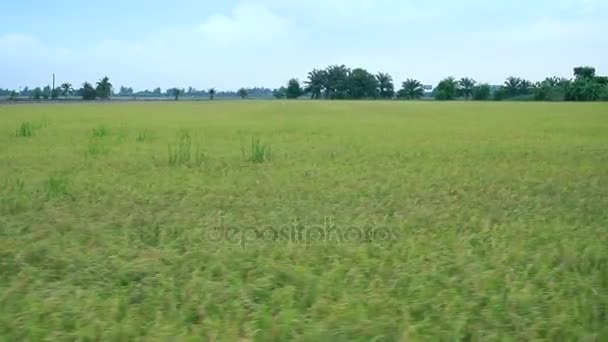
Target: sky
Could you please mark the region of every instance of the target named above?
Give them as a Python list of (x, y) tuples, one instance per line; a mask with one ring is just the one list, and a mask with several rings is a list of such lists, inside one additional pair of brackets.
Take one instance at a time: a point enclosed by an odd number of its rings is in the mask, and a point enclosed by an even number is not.
[(535, 81), (551, 75), (571, 77), (573, 66), (588, 65), (596, 67), (598, 74), (608, 74), (608, 0), (326, 0), (234, 0), (214, 1), (192, 0), (107, 0), (100, 2), (77, 0), (21, 0), (4, 2), (0, 7), (0, 88), (17, 88), (49, 85), (55, 72), (58, 83), (69, 82), (76, 86), (108, 75), (115, 86), (129, 86), (137, 90), (174, 87), (229, 90), (253, 86), (279, 87), (292, 77), (304, 80), (310, 70), (336, 64), (365, 68), (372, 72), (389, 72), (397, 85), (408, 78), (420, 79), (424, 84), (435, 84), (444, 77), (471, 77), (482, 83), (501, 84), (507, 76), (519, 76)]

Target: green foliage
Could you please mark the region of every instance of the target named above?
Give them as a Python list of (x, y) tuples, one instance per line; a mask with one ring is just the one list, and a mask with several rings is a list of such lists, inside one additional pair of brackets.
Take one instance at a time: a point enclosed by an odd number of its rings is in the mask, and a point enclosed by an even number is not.
[(147, 129), (143, 129), (145, 130), (140, 131), (137, 136), (136, 139), (137, 142), (143, 142), (147, 141), (151, 139), (151, 135), (149, 131)]
[(179, 87), (175, 87), (171, 89), (166, 90), (168, 91), (166, 92), (170, 94), (174, 97), (175, 101), (178, 101), (180, 96), (185, 92), (184, 89), (178, 88)]
[(109, 99), (111, 96), (113, 92), (113, 85), (109, 82), (109, 78), (107, 76), (100, 79), (97, 83), (96, 90), (97, 96), (101, 99)]
[(273, 96), (277, 99), (284, 99), (286, 96), (287, 89), (283, 86), (278, 89), (273, 90)]
[(565, 101), (596, 101), (600, 99), (606, 87), (593, 79), (582, 77), (580, 77), (566, 87), (565, 92)]
[(381, 99), (389, 99), (393, 98), (395, 94), (393, 80), (391, 76), (387, 73), (379, 73), (375, 76), (378, 82), (378, 93)]
[(251, 148), (247, 154), (244, 148), (242, 150), (243, 156), (245, 159), (247, 161), (258, 164), (263, 163), (272, 159), (272, 153), (270, 145), (262, 143), (259, 138), (252, 137), (251, 142)]
[(106, 137), (109, 133), (109, 131), (106, 126), (102, 125), (99, 126), (93, 129), (92, 133), (93, 137), (100, 138)]
[(502, 86), (500, 87), (494, 91), (492, 96), (494, 101), (501, 101), (507, 98), (508, 98), (510, 90), (505, 86)]
[(491, 95), (491, 88), (489, 84), (482, 84), (474, 87), (472, 93), (473, 100), (480, 101), (482, 101), (489, 100)]
[(520, 97), (533, 94), (533, 84), (528, 80), (516, 77), (510, 76), (512, 77), (508, 77), (503, 86), (504, 93), (501, 94), (503, 100), (504, 99), (509, 98)]
[(32, 92), (32, 98), (35, 100), (41, 100), (42, 96), (42, 91), (40, 87), (36, 87)]
[(328, 67), (325, 71), (325, 79), (324, 84), (325, 98), (330, 99), (347, 99), (349, 91), (349, 78), (351, 71), (350, 69), (343, 65), (335, 65)]
[(248, 95), (248, 93), (246, 89), (244, 88), (240, 88), (237, 92), (238, 96), (242, 98), (240, 99), (245, 99)]
[(555, 77), (548, 77), (534, 88), (534, 99), (541, 101), (555, 100), (578, 101), (594, 101), (601, 100), (608, 87), (608, 78), (595, 75), (595, 69), (591, 67), (575, 67), (574, 72), (575, 79), (571, 81), (567, 79)]
[(54, 100), (58, 99), (60, 95), (61, 91), (60, 88), (56, 88), (51, 90), (51, 99)]
[(9, 100), (13, 101), (16, 100), (19, 95), (19, 93), (17, 91), (13, 90), (10, 92), (9, 99)]
[(83, 100), (94, 100), (97, 98), (98, 94), (97, 90), (89, 83), (85, 82), (82, 87), (80, 91)]
[(56, 174), (49, 177), (47, 181), (46, 188), (46, 193), (48, 198), (52, 198), (63, 197), (68, 194), (69, 184), (69, 179), (66, 174), (60, 173), (61, 174)]
[[(508, 97), (513, 97), (517, 95), (518, 95), (521, 82), (521, 79), (516, 77), (510, 76), (512, 77), (507, 78), (507, 79), (504, 84), (505, 95)], [(503, 99), (505, 98), (504, 96)]]
[(71, 84), (66, 82), (61, 85), (61, 95), (62, 95), (66, 98), (67, 98), (72, 94), (73, 90), (73, 88)]
[(581, 80), (583, 79), (590, 80), (595, 78), (595, 72), (596, 72), (595, 68), (587, 66), (581, 66), (579, 67), (575, 67), (573, 71), (574, 75), (577, 80)]
[(402, 83), (402, 87), (397, 93), (397, 98), (402, 99), (410, 100), (414, 100), (422, 98), (424, 94), (423, 84), (419, 81), (414, 79), (408, 79)]
[(533, 86), (531, 81), (523, 79), (520, 79), (518, 91), (518, 95), (529, 95), (533, 92), (532, 91)]
[(608, 86), (604, 86), (600, 94), (600, 100), (604, 101), (608, 101)]
[(608, 76), (597, 76), (596, 78), (595, 76), (595, 81), (600, 84), (604, 86), (608, 86)]
[(535, 88), (534, 95), (534, 99), (537, 101), (546, 101), (550, 100), (551, 96), (551, 93), (553, 88), (550, 83), (546, 82), (543, 82)]
[(457, 82), (453, 77), (449, 77), (439, 82), (435, 90), (435, 99), (443, 101), (450, 100), (454, 100), (457, 95)]
[(193, 150), (192, 138), (187, 130), (182, 130), (178, 135), (176, 143), (168, 145), (168, 166), (201, 166), (208, 158), (206, 153), (201, 150), (200, 145), (196, 145)]
[(465, 77), (458, 81), (457, 85), (458, 89), (458, 93), (466, 100), (469, 100), (473, 95), (475, 88), (476, 81), (470, 78)]
[(305, 91), (311, 94), (311, 99), (320, 99), (321, 95), (325, 88), (327, 80), (327, 74), (325, 70), (315, 69), (308, 74), (308, 79), (306, 82), (306, 87)]
[(210, 88), (208, 91), (209, 96), (210, 100), (214, 100), (214, 99), (216, 92), (215, 88)]
[(106, 155), (110, 153), (110, 147), (106, 144), (105, 144), (98, 140), (93, 140), (91, 141), (90, 141), (85, 152), (87, 157), (88, 156), (94, 158), (102, 155)]
[(365, 98), (367, 99), (376, 98), (378, 94), (379, 83), (375, 75), (371, 74), (367, 70), (360, 68), (356, 68), (351, 71), (348, 75), (346, 83), (347, 85), (346, 98), (355, 99), (361, 99)]
[(550, 87), (555, 87), (559, 85), (560, 85), (561, 80), (559, 77), (555, 76), (551, 77), (547, 77), (541, 84), (544, 84)]
[(296, 99), (303, 95), (303, 91), (298, 80), (296, 79), (290, 79), (288, 83), (288, 85), (285, 91), (285, 97), (288, 99)]
[(51, 95), (51, 89), (48, 85), (44, 87), (42, 91), (42, 97), (44, 100), (48, 100)]
[[(513, 76), (507, 78), (502, 87), (493, 92), (491, 86), (488, 94), (488, 87), (476, 87), (476, 81), (466, 77), (457, 81), (451, 77), (442, 80), (434, 90), (434, 96), (436, 100), (453, 100), (457, 98), (484, 100), (492, 98), (497, 101), (508, 99), (519, 101), (534, 100), (553, 101), (567, 99), (574, 101), (590, 101), (599, 99), (603, 97), (603, 87), (598, 87), (591, 83), (583, 83), (584, 79), (608, 87), (608, 77), (601, 77), (595, 76), (595, 69), (590, 67), (577, 67), (575, 71), (576, 80), (581, 81), (573, 86), (568, 79), (556, 77), (548, 77), (542, 82), (533, 83), (528, 80)], [(332, 65), (323, 70), (315, 69), (308, 74), (305, 91), (311, 94), (311, 99), (320, 99), (324, 93), (325, 99), (351, 99), (374, 98), (379, 97), (385, 99), (391, 98), (395, 95), (391, 76), (384, 73), (379, 73), (372, 79), (371, 74), (363, 69), (351, 69), (343, 65)], [(420, 83), (420, 90), (414, 84), (407, 84), (407, 88), (399, 90), (396, 95), (401, 99), (418, 99), (424, 95), (424, 89)], [(272, 94), (277, 98), (282, 98), (286, 93), (277, 88)]]
[(371, 99), (379, 97), (386, 99), (392, 98), (394, 94), (394, 87), (390, 75), (382, 73), (374, 75), (362, 68), (356, 68), (352, 70), (343, 65), (332, 65), (323, 70), (316, 69), (310, 72), (306, 84), (305, 92), (310, 93), (312, 99), (319, 99), (323, 96), (327, 99)]
[(16, 136), (19, 137), (29, 137), (33, 136), (35, 127), (31, 122), (22, 122), (16, 132)]

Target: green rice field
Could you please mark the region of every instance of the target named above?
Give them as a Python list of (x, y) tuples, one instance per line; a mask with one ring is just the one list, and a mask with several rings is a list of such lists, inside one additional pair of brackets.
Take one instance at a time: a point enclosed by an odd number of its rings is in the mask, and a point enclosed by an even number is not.
[(0, 105), (0, 341), (62, 341), (342, 341), (535, 340), (608, 341), (608, 103), (544, 103), (261, 101), (236, 101)]

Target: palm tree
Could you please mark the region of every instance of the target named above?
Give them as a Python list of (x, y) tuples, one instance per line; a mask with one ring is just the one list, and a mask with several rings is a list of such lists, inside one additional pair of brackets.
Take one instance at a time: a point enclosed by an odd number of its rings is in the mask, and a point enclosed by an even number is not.
[(208, 92), (210, 97), (210, 100), (214, 100), (214, 97), (216, 92), (215, 88), (210, 88)]
[(458, 88), (457, 90), (458, 82), (452, 77), (448, 77), (439, 82), (435, 90), (435, 100), (453, 100), (457, 97)]
[(113, 87), (111, 83), (109, 82), (109, 78), (106, 76), (101, 79), (101, 80), (97, 82), (97, 95), (102, 99), (109, 99), (112, 94)]
[(240, 88), (242, 89), (239, 89), (237, 93), (241, 98), (241, 99), (245, 99), (247, 97), (248, 93), (246, 89), (244, 88)]
[(413, 79), (408, 79), (402, 83), (402, 89), (397, 92), (397, 97), (403, 99), (419, 99), (423, 97), (424, 93), (424, 89), (422, 84), (420, 81)]
[(95, 97), (96, 99), (98, 93), (97, 92), (90, 83), (86, 82), (84, 83), (83, 84), (82, 88), (80, 91), (83, 100), (95, 100)]
[(179, 96), (182, 95), (183, 91), (182, 89), (176, 87), (172, 89), (172, 94), (174, 95), (175, 101), (177, 101), (179, 100)]
[(325, 72), (326, 75), (324, 87), (326, 92), (325, 97), (332, 99), (342, 99), (346, 98), (347, 94), (348, 86), (348, 81), (351, 73), (350, 69), (343, 65), (335, 65), (327, 68)]
[(394, 96), (394, 89), (393, 80), (391, 76), (387, 73), (379, 73), (375, 76), (379, 84), (379, 91), (380, 97), (384, 99), (391, 98)]
[(553, 87), (558, 86), (560, 82), (560, 78), (556, 76), (552, 76), (554, 77), (548, 77), (541, 83), (543, 83), (551, 87)]
[(314, 69), (314, 70), (308, 73), (308, 80), (304, 83), (308, 84), (304, 90), (311, 93), (311, 99), (320, 99), (326, 80), (326, 72), (323, 70)]
[(34, 89), (32, 93), (32, 96), (34, 100), (40, 100), (42, 96), (42, 91), (40, 87), (38, 87)]
[(520, 85), (521, 79), (516, 77), (511, 76), (510, 78), (509, 76), (505, 82), (505, 88), (509, 96), (516, 96)]
[(62, 92), (62, 94), (66, 99), (73, 91), (72, 85), (69, 83), (63, 83), (61, 86)]
[(530, 88), (533, 88), (533, 84), (529, 80), (521, 79), (519, 85), (519, 93), (522, 95), (528, 95), (530, 92)]
[(458, 83), (458, 87), (460, 92), (465, 99), (466, 100), (470, 99), (473, 93), (474, 88), (476, 83), (476, 81), (470, 78), (465, 77), (461, 79)]

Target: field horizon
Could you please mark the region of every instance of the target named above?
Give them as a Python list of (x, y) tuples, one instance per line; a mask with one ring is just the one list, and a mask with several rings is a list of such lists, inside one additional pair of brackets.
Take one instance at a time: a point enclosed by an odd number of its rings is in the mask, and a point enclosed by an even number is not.
[(177, 102), (77, 103), (0, 105), (0, 337), (9, 340), (242, 340), (470, 340), (604, 340), (608, 338), (608, 117), (608, 103), (248, 100), (182, 101)]

